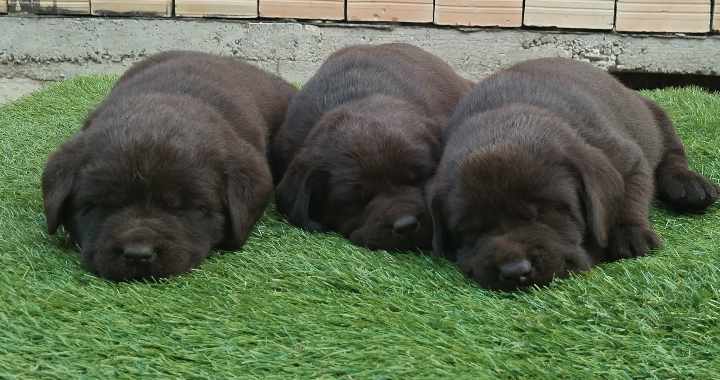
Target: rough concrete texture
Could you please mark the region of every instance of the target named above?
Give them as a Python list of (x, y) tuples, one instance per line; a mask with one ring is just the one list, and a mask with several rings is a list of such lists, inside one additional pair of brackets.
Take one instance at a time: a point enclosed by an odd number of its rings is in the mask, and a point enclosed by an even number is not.
[(25, 78), (0, 78), (0, 105), (10, 102), (37, 90), (41, 89), (44, 83)]
[(325, 58), (335, 50), (346, 45), (358, 43), (406, 42), (418, 45), (442, 57), (468, 78), (479, 79), (502, 67), (518, 61), (536, 57), (561, 56), (585, 60), (605, 69), (652, 72), (720, 74), (720, 36), (696, 37), (631, 36), (608, 33), (556, 32), (528, 30), (489, 29), (465, 30), (424, 26), (391, 26), (248, 21), (238, 20), (198, 20), (48, 17), (16, 17), (2, 16), (0, 20), (0, 77), (33, 79), (42, 81), (57, 80), (79, 74), (120, 72), (144, 56), (167, 49), (190, 49), (241, 57), (254, 62), (259, 66), (280, 74), (290, 81), (301, 83), (309, 78)]

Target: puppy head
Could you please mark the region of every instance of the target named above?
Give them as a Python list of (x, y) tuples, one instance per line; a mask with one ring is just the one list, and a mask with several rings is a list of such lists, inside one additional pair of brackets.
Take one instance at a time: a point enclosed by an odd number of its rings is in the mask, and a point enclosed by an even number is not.
[[(371, 249), (405, 250), (430, 248), (432, 233), (432, 224), (424, 203), (421, 188), (414, 186), (399, 186), (394, 189), (395, 192), (379, 192), (367, 203), (359, 216), (349, 215), (337, 219), (335, 224), (339, 226), (339, 230), (349, 238), (354, 244), (367, 247)], [(335, 195), (333, 199), (345, 202), (340, 196)], [(356, 202), (351, 196), (350, 203)], [(329, 215), (329, 220), (334, 215)]]
[(596, 249), (607, 245), (607, 233), (622, 195), (623, 183), (621, 176), (595, 148), (579, 145), (572, 146), (566, 150), (543, 144), (533, 147), (514, 145), (495, 146), (490, 150), (473, 152), (460, 162), (456, 178), (438, 183), (430, 201), (435, 231), (434, 251), (456, 260), (461, 270), (484, 287), (499, 290), (511, 290), (549, 283), (554, 278), (567, 277), (569, 273), (588, 270), (597, 260), (595, 255)]
[[(237, 171), (228, 165), (243, 160), (221, 150), (224, 138), (210, 132), (211, 128), (197, 128), (196, 125), (214, 125), (221, 120), (201, 110), (180, 116), (159, 104), (153, 104), (153, 112), (141, 112), (121, 118), (111, 115), (100, 115), (93, 118), (90, 125), (50, 156), (43, 174), (42, 186), (49, 233), (54, 233), (61, 224), (80, 249), (83, 263), (92, 272), (112, 280), (125, 280), (176, 275), (188, 271), (208, 255), (210, 249), (224, 240), (234, 241), (242, 228), (243, 192), (245, 177), (228, 175)], [(135, 104), (134, 110), (150, 111)]]
[(391, 115), (377, 115), (356, 114), (343, 110), (335, 111), (325, 116), (309, 135), (305, 145), (291, 163), (277, 190), (279, 209), (286, 214), (291, 222), (309, 230), (337, 230), (356, 244), (373, 249), (400, 249), (429, 248), (432, 237), (431, 223), (424, 201), (423, 186), (432, 174), (439, 156), (438, 140), (439, 128), (435, 121), (420, 117), (415, 113), (405, 112), (401, 110)]

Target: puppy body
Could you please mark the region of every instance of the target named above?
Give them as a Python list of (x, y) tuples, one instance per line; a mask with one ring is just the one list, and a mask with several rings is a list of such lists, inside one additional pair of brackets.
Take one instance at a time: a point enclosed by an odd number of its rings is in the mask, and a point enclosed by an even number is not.
[(279, 182), (276, 192), (278, 208), (294, 224), (310, 230), (337, 230), (356, 244), (375, 249), (407, 249), (429, 247), (432, 235), (430, 219), (426, 212), (422, 190), (425, 182), (431, 175), (439, 159), (440, 134), (459, 98), (470, 89), (470, 82), (460, 77), (445, 63), (436, 57), (414, 46), (403, 44), (387, 44), (378, 46), (360, 45), (342, 49), (330, 56), (317, 72), (291, 102), (285, 122), (272, 142), (271, 160), (275, 179)]
[(272, 190), (272, 181), (265, 151), (270, 132), (281, 124), (288, 102), (294, 91), (286, 82), (238, 60), (191, 52), (174, 51), (155, 55), (135, 65), (122, 76), (105, 100), (88, 117), (82, 130), (50, 156), (42, 178), (45, 211), (50, 234), (62, 225), (80, 249), (85, 267), (103, 277), (114, 280), (172, 276), (187, 271), (201, 262), (213, 247), (239, 248), (262, 213)]
[(698, 211), (705, 209), (717, 198), (717, 188), (689, 169), (682, 144), (665, 113), (653, 102), (626, 88), (609, 75), (587, 64), (564, 59), (540, 59), (525, 62), (495, 74), (479, 84), (458, 106), (446, 130), (444, 154), (429, 193), (435, 232), (434, 251), (457, 261), (462, 270), (486, 287), (507, 290), (536, 284), (541, 285), (571, 272), (585, 270), (599, 262), (643, 255), (660, 242), (648, 223), (648, 210), (657, 183), (657, 194), (670, 206), (681, 210)]

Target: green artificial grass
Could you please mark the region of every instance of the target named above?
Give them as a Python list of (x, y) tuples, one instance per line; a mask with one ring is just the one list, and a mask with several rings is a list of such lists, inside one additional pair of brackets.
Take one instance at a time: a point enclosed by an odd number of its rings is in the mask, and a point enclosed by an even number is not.
[[(0, 109), (0, 379), (73, 378), (379, 378), (714, 378), (720, 370), (720, 207), (700, 216), (677, 215), (655, 208), (651, 219), (666, 245), (649, 257), (603, 265), (589, 272), (527, 293), (503, 294), (482, 290), (463, 277), (449, 262), (417, 254), (374, 252), (355, 247), (336, 235), (306, 233), (285, 223), (270, 209), (242, 250), (214, 256), (191, 274), (154, 283), (111, 283), (83, 272), (75, 252), (63, 244), (63, 239), (46, 234), (38, 181), (47, 155), (79, 127), (86, 113), (110, 90), (114, 77), (85, 77), (64, 82)], [(688, 148), (692, 167), (720, 183), (720, 97), (693, 88), (647, 92), (670, 112)]]

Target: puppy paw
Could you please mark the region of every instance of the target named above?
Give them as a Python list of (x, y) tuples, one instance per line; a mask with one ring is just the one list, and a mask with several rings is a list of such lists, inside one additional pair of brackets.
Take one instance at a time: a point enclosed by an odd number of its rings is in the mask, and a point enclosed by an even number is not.
[(699, 212), (704, 210), (717, 200), (720, 193), (719, 187), (711, 183), (701, 175), (689, 170), (679, 170), (662, 176), (658, 180), (658, 191), (660, 199), (665, 202), (671, 207), (680, 211)]
[(657, 235), (649, 227), (640, 225), (620, 225), (615, 228), (611, 234), (610, 241), (608, 248), (608, 255), (610, 259), (615, 260), (645, 256), (650, 249), (656, 248), (661, 245), (661, 241)]

